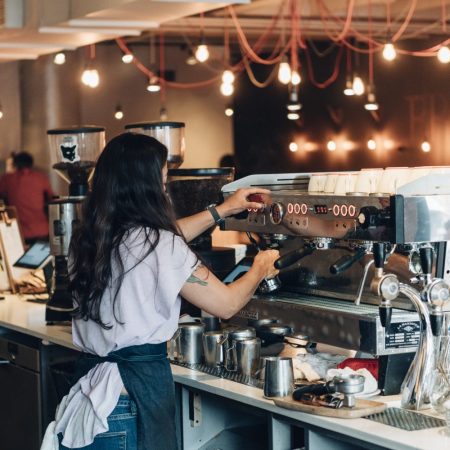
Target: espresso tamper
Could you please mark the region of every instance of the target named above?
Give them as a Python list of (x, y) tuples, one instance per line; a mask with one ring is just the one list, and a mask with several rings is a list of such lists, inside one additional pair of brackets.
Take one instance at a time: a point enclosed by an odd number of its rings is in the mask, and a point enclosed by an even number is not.
[(343, 406), (346, 407), (353, 408), (356, 402), (355, 399), (355, 394), (362, 392), (364, 389), (365, 377), (362, 375), (355, 374), (351, 374), (347, 376), (335, 376), (333, 379), (333, 383), (335, 387), (336, 392), (342, 393), (344, 396), (344, 402)]

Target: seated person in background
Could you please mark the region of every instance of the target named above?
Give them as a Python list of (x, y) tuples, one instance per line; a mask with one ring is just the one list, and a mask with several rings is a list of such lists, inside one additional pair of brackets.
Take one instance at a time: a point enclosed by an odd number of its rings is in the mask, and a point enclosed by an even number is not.
[(13, 155), (14, 172), (4, 174), (0, 179), (0, 195), (5, 201), (7, 205), (16, 207), (18, 215), (18, 220), (26, 243), (30, 244), (38, 240), (48, 240), (49, 228), (47, 211), (46, 210), (46, 203), (55, 195), (50, 185), (48, 178), (43, 174), (33, 169), (33, 158), (28, 152), (21, 152)]

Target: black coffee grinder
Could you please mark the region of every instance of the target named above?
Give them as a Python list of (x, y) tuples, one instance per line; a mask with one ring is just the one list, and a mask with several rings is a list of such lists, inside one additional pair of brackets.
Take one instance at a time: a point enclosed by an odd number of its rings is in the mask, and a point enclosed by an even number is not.
[(92, 177), (96, 161), (98, 156), (105, 146), (105, 128), (94, 126), (82, 126), (59, 129), (47, 130), (53, 167), (57, 172), (69, 185), (69, 196), (60, 198), (49, 202), (49, 218), (50, 244), (51, 252), (54, 258), (54, 271), (50, 298), (46, 306), (46, 322), (50, 324), (60, 322), (70, 321), (74, 303), (68, 290), (69, 279), (67, 261), (70, 241), (73, 229), (81, 217), (82, 202), (88, 191), (90, 178)]
[[(177, 218), (186, 217), (205, 210), (210, 204), (218, 204), (223, 201), (221, 190), (222, 186), (234, 180), (234, 168), (200, 168), (198, 169), (170, 169), (168, 175), (167, 190), (173, 204)], [(227, 247), (213, 247), (211, 234), (216, 226), (212, 226), (188, 244), (194, 250), (218, 278), (222, 279), (235, 267), (235, 250)]]

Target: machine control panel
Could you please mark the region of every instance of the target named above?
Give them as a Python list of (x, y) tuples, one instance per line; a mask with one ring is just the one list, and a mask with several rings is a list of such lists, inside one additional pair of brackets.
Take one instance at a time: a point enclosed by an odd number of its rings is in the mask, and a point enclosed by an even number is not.
[[(270, 233), (309, 237), (328, 237), (338, 239), (370, 240), (383, 234), (384, 240), (386, 235), (385, 229), (390, 227), (390, 197), (336, 196), (314, 195), (286, 190), (280, 190), (265, 194), (253, 194), (249, 196), (249, 200), (260, 204), (261, 208), (251, 208), (237, 216), (225, 219), (224, 229)], [(390, 231), (388, 230), (388, 241)]]

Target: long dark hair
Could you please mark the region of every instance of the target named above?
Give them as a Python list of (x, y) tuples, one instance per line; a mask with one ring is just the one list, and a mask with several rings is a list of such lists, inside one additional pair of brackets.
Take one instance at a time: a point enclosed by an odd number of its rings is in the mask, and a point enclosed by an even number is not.
[(181, 235), (176, 225), (174, 213), (163, 185), (162, 170), (167, 160), (167, 148), (153, 137), (132, 133), (124, 133), (114, 138), (108, 143), (97, 161), (91, 191), (85, 201), (83, 218), (80, 224), (74, 231), (70, 246), (70, 287), (76, 307), (74, 317), (94, 321), (106, 329), (111, 328), (110, 324), (105, 324), (100, 318), (100, 303), (106, 287), (112, 283), (112, 258), (118, 263), (119, 271), (113, 305), (113, 309), (125, 272), (119, 249), (120, 244), (132, 230), (141, 229), (145, 234), (145, 244), (148, 249), (143, 257), (137, 264), (151, 252), (159, 242), (160, 230), (166, 230)]

